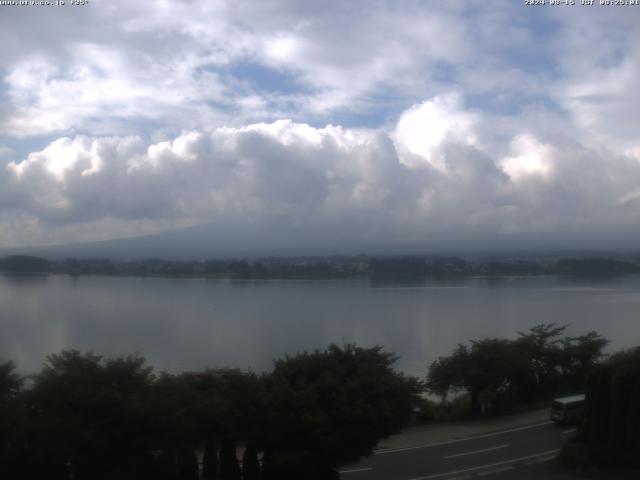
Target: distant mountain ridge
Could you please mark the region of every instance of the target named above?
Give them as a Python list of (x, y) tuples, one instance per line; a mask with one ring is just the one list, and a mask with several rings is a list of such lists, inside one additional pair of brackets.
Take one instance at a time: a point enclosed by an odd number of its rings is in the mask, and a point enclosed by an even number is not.
[[(220, 222), (151, 235), (90, 242), (80, 242), (61, 245), (31, 246), (8, 248), (0, 248), (0, 257), (12, 255), (32, 255), (53, 259), (76, 258), (107, 258), (117, 260), (137, 260), (155, 258), (174, 260), (191, 260), (245, 258), (309, 256), (356, 255), (364, 254), (372, 256), (417, 255), (462, 256), (466, 258), (481, 258), (499, 261), (520, 259), (528, 261), (555, 260), (563, 258), (606, 258), (624, 260), (635, 254), (628, 251), (622, 253), (603, 249), (560, 246), (541, 243), (538, 247), (521, 248), (519, 243), (478, 242), (472, 245), (465, 243), (457, 235), (427, 242), (406, 239), (399, 235), (394, 241), (383, 241), (373, 232), (365, 232), (357, 236), (346, 233), (337, 236), (336, 229), (326, 230), (319, 227), (300, 226), (296, 227), (283, 223), (281, 228), (267, 228), (265, 224), (239, 224), (231, 222)], [(483, 248), (474, 245), (492, 245)]]

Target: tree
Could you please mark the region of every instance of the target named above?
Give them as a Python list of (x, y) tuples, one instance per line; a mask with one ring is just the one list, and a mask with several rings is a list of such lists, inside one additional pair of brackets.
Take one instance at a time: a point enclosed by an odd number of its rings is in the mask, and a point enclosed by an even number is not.
[(427, 389), (432, 393), (440, 396), (443, 402), (444, 402), (449, 394), (463, 388), (463, 378), (468, 359), (469, 351), (465, 345), (459, 344), (450, 356), (446, 357), (440, 357), (431, 363), (428, 370), (427, 381)]
[(563, 372), (563, 382), (574, 389), (583, 389), (588, 375), (600, 361), (603, 357), (603, 350), (609, 342), (595, 331), (590, 331), (585, 335), (574, 337), (568, 337), (562, 340), (562, 358), (561, 365)]
[(528, 359), (528, 369), (520, 378), (519, 387), (522, 395), (528, 398), (534, 398), (544, 392), (552, 392), (557, 388), (560, 372), (559, 367), (562, 363), (563, 355), (560, 346), (562, 341), (559, 337), (567, 329), (566, 325), (558, 326), (554, 323), (542, 323), (533, 327), (526, 333), (518, 332), (520, 337), (516, 341), (516, 346)]
[(214, 480), (218, 479), (218, 461), (216, 445), (214, 441), (211, 437), (207, 437), (204, 446), (203, 463), (202, 480)]
[(155, 420), (151, 430), (152, 439), (149, 446), (159, 452), (164, 466), (161, 473), (165, 476), (170, 473), (169, 478), (180, 480), (192, 478), (192, 460), (196, 447), (202, 443), (198, 418), (198, 414), (201, 403), (200, 395), (194, 387), (190, 374), (183, 374), (175, 375), (163, 373), (151, 385), (151, 394), (148, 410)]
[(255, 445), (251, 443), (246, 445), (245, 450), (243, 454), (242, 471), (242, 480), (260, 480), (260, 467), (257, 454), (258, 453), (257, 449)]
[(68, 466), (76, 479), (137, 478), (146, 478), (148, 468), (152, 460), (150, 448), (153, 444), (152, 427), (155, 419), (148, 413), (150, 386), (153, 379), (152, 369), (146, 365), (144, 358), (133, 356), (106, 360), (92, 353), (83, 354), (76, 351), (64, 351), (59, 354), (49, 356), (42, 370), (37, 376), (28, 397), (32, 434), (35, 441), (32, 454), (47, 464), (59, 468)]
[(488, 409), (499, 409), (519, 401), (529, 401), (554, 395), (560, 390), (581, 390), (587, 375), (602, 358), (602, 351), (608, 342), (594, 331), (578, 337), (560, 337), (567, 327), (544, 323), (535, 326), (525, 333), (520, 332), (516, 340), (500, 339), (487, 339), (472, 341), (467, 345), (459, 344), (451, 355), (437, 358), (428, 368), (427, 383), (428, 390), (440, 396), (444, 401), (449, 394), (462, 391), (470, 396), (470, 414), (477, 415)]
[(21, 467), (19, 458), (23, 452), (21, 438), (24, 427), (24, 414), (19, 397), (22, 392), (23, 378), (16, 371), (15, 363), (11, 361), (0, 363), (0, 478), (17, 478)]
[(23, 378), (15, 371), (16, 367), (14, 361), (7, 361), (0, 364), (0, 404), (4, 404), (17, 396), (20, 391), (23, 384)]
[(190, 445), (186, 445), (178, 451), (178, 467), (179, 471), (178, 478), (181, 480), (199, 480), (198, 469), (198, 460), (194, 449)]
[[(239, 478), (240, 472), (238, 461), (235, 455), (235, 444), (259, 445), (268, 427), (265, 423), (266, 393), (263, 382), (254, 374), (235, 369), (209, 369), (202, 372), (194, 372), (183, 375), (190, 388), (196, 394), (196, 403), (194, 407), (194, 417), (197, 423), (196, 435), (205, 445), (205, 455), (203, 469), (203, 478)], [(216, 444), (220, 445), (219, 466), (216, 454)]]
[(516, 375), (519, 356), (510, 341), (501, 339), (485, 339), (478, 341), (472, 341), (470, 347), (460, 344), (449, 357), (441, 357), (432, 363), (429, 369), (427, 384), (430, 391), (439, 395), (444, 399), (450, 391), (466, 390), (470, 396), (470, 414), (478, 415), (493, 402), (498, 394), (511, 390)]
[(359, 460), (362, 456), (369, 455), (378, 441), (402, 428), (410, 420), (415, 384), (391, 369), (396, 359), (395, 355), (383, 351), (382, 347), (362, 348), (347, 344), (342, 347), (332, 345), (325, 351), (305, 352), (276, 361), (272, 374), (265, 378), (269, 397), (269, 435), (264, 441), (263, 478), (294, 479), (334, 478), (336, 468), (344, 464)]
[(640, 346), (634, 349), (616, 354), (606, 363), (597, 367), (588, 377), (586, 393), (586, 405), (585, 420), (580, 430), (579, 438), (586, 443), (589, 458), (592, 463), (602, 466), (627, 466), (640, 467), (640, 412), (637, 407), (640, 403)]
[(241, 472), (238, 460), (236, 454), (236, 443), (230, 436), (223, 439), (220, 451), (220, 478), (223, 480), (240, 480), (241, 476)]

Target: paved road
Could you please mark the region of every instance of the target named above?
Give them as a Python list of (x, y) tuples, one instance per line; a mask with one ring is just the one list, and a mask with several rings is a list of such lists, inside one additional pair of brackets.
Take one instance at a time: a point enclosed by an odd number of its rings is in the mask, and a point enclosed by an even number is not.
[(520, 465), (548, 460), (556, 455), (574, 429), (570, 428), (561, 428), (550, 422), (545, 421), (538, 423), (446, 442), (397, 449), (381, 450), (360, 463), (343, 468), (340, 475), (343, 480), (438, 480), (465, 478), (478, 475), (482, 476), (503, 471), (514, 465)]

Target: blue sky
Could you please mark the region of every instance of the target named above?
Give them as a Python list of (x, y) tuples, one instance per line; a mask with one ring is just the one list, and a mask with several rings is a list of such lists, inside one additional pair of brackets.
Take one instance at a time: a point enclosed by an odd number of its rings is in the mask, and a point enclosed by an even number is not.
[(258, 232), (300, 236), (300, 231), (324, 231), (327, 243), (333, 238), (415, 245), (426, 250), (458, 237), (461, 247), (487, 243), (515, 248), (536, 246), (629, 246), (640, 240), (640, 140), (638, 136), (640, 7), (526, 6), (522, 2), (302, 1), (156, 1), (147, 2), (95, 1), (84, 7), (1, 6), (0, 20), (0, 232), (0, 247), (98, 240), (158, 233), (204, 224), (259, 225)]

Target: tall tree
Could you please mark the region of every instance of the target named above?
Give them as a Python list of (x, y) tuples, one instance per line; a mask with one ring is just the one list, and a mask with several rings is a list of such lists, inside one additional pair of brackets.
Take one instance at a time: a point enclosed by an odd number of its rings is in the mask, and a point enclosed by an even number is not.
[(214, 480), (218, 479), (218, 461), (217, 450), (215, 442), (209, 435), (205, 441), (204, 448), (203, 461), (202, 480)]
[(35, 454), (49, 458), (49, 463), (68, 465), (77, 480), (115, 477), (126, 478), (133, 476), (143, 477), (142, 470), (149, 465), (153, 440), (150, 434), (154, 420), (148, 413), (149, 397), (149, 387), (153, 377), (152, 370), (141, 357), (125, 357), (107, 360), (91, 353), (82, 354), (76, 351), (64, 351), (59, 354), (49, 356), (42, 370), (36, 377), (28, 399), (34, 438), (36, 439)]
[(220, 451), (220, 478), (223, 480), (241, 480), (241, 472), (236, 452), (236, 442), (230, 437), (228, 436), (223, 439)]
[(444, 398), (450, 391), (465, 390), (470, 394), (470, 413), (477, 416), (494, 401), (498, 393), (506, 392), (512, 388), (514, 378), (517, 372), (516, 363), (518, 356), (511, 342), (501, 339), (485, 339), (471, 342), (471, 346), (458, 345), (450, 357), (442, 357), (431, 364), (429, 371), (427, 385), (432, 392), (440, 395)]
[(640, 411), (638, 407), (640, 403), (640, 346), (629, 351), (618, 353), (603, 365), (597, 367), (588, 377), (587, 387), (585, 420), (580, 430), (580, 438), (587, 443), (589, 459), (596, 465), (627, 466), (640, 467)]
[(22, 387), (24, 379), (16, 372), (16, 364), (12, 361), (7, 361), (0, 363), (0, 402), (6, 402), (16, 397)]
[(393, 371), (392, 366), (396, 359), (395, 355), (383, 351), (382, 347), (362, 348), (351, 345), (342, 346), (330, 345), (326, 351), (306, 352), (276, 360), (273, 372), (265, 379), (269, 394), (269, 436), (264, 441), (263, 478), (293, 479), (304, 478), (311, 479), (332, 478), (337, 467), (357, 460), (370, 453), (379, 440), (399, 430), (410, 420), (415, 383)]
[(553, 392), (557, 385), (560, 372), (558, 368), (562, 363), (563, 357), (561, 346), (562, 340), (560, 336), (565, 332), (567, 325), (558, 326), (554, 323), (542, 323), (533, 327), (526, 333), (518, 332), (520, 338), (516, 341), (517, 347), (528, 359), (528, 370), (520, 385), (520, 389), (525, 396), (535, 396), (541, 392)]
[(575, 389), (583, 389), (587, 376), (602, 359), (604, 349), (609, 342), (595, 331), (591, 331), (584, 335), (573, 337), (567, 337), (562, 340), (562, 355), (561, 366), (563, 373), (563, 381)]
[(22, 438), (24, 434), (24, 410), (21, 406), (19, 399), (24, 379), (16, 372), (16, 367), (13, 361), (0, 362), (0, 478), (17, 478), (21, 468), (20, 458), (23, 453)]
[(260, 480), (260, 467), (258, 457), (258, 452), (256, 446), (252, 443), (248, 443), (243, 454), (242, 469), (242, 480)]
[(551, 323), (535, 325), (526, 333), (520, 332), (516, 340), (500, 339), (487, 339), (471, 341), (469, 345), (459, 344), (449, 356), (440, 357), (429, 365), (427, 384), (429, 390), (445, 399), (449, 393), (464, 392), (470, 396), (470, 413), (477, 415), (487, 408), (496, 408), (519, 401), (528, 401), (553, 395), (562, 390), (582, 390), (587, 375), (602, 358), (602, 351), (607, 341), (595, 332), (576, 337), (560, 337), (567, 327)]

